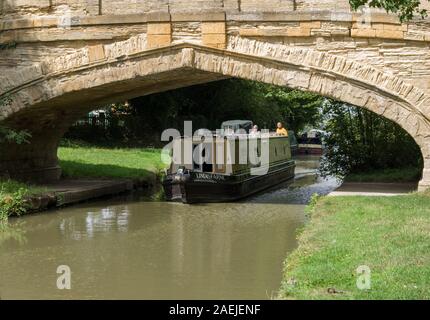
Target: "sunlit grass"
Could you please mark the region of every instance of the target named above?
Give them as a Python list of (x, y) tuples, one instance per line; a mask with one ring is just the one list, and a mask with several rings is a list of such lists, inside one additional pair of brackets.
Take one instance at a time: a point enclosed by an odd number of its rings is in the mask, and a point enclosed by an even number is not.
[[(328, 197), (320, 199), (313, 208), (311, 220), (299, 237), (299, 248), (287, 258), (282, 286), (280, 292), (280, 297), (298, 299), (430, 299), (430, 196), (423, 194), (411, 194), (411, 195), (392, 197)], [(356, 285), (357, 278), (356, 269), (363, 264), (371, 268), (371, 290), (359, 290)]]
[(94, 177), (117, 178), (148, 178), (146, 177), (157, 175), (165, 166), (161, 161), (161, 150), (148, 148), (131, 149), (116, 149), (85, 146), (74, 146), (70, 147), (59, 147), (58, 154), (64, 177)]

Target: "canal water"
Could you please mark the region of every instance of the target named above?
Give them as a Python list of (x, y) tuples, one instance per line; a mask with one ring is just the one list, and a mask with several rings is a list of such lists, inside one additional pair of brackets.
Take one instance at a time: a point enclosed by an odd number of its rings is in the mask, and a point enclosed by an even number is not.
[[(238, 203), (190, 205), (150, 201), (146, 195), (136, 194), (83, 204), (51, 212), (15, 219), (24, 233), (25, 241), (7, 240), (0, 243), (0, 295), (2, 299), (216, 299), (269, 299), (275, 296), (280, 284), (284, 258), (297, 246), (296, 235), (297, 229), (305, 223), (304, 207), (314, 193), (326, 194), (338, 186), (335, 179), (324, 180), (316, 176), (315, 170), (318, 166), (318, 158), (302, 158), (297, 161), (297, 178), (293, 184), (285, 184)], [(71, 290), (57, 290), (57, 268), (61, 265), (69, 266), (71, 271)]]

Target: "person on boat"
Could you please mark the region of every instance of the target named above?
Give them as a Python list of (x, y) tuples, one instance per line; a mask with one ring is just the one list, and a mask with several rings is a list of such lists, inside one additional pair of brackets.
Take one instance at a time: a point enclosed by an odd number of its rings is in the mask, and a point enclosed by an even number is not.
[(288, 131), (286, 130), (281, 122), (278, 122), (277, 127), (276, 133), (277, 135), (286, 136), (288, 137)]
[(249, 133), (251, 134), (249, 135), (258, 135), (259, 133), (259, 129), (257, 125), (254, 125), (252, 129), (251, 129)]

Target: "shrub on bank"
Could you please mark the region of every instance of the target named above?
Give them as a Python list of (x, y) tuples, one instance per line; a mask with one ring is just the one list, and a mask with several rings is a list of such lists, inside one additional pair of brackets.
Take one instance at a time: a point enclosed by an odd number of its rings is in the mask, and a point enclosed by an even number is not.
[(30, 206), (29, 202), (27, 200), (29, 196), (42, 192), (42, 188), (32, 186), (9, 179), (10, 180), (0, 180), (0, 223), (6, 223), (9, 217), (13, 215), (20, 215), (25, 214), (29, 210)]

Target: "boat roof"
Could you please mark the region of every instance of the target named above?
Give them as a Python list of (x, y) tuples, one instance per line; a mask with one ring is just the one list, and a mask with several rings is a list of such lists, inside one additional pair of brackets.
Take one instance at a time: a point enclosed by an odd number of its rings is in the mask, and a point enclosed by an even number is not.
[(246, 126), (253, 125), (253, 122), (250, 120), (230, 120), (228, 121), (224, 121), (221, 126), (223, 127), (228, 126)]

